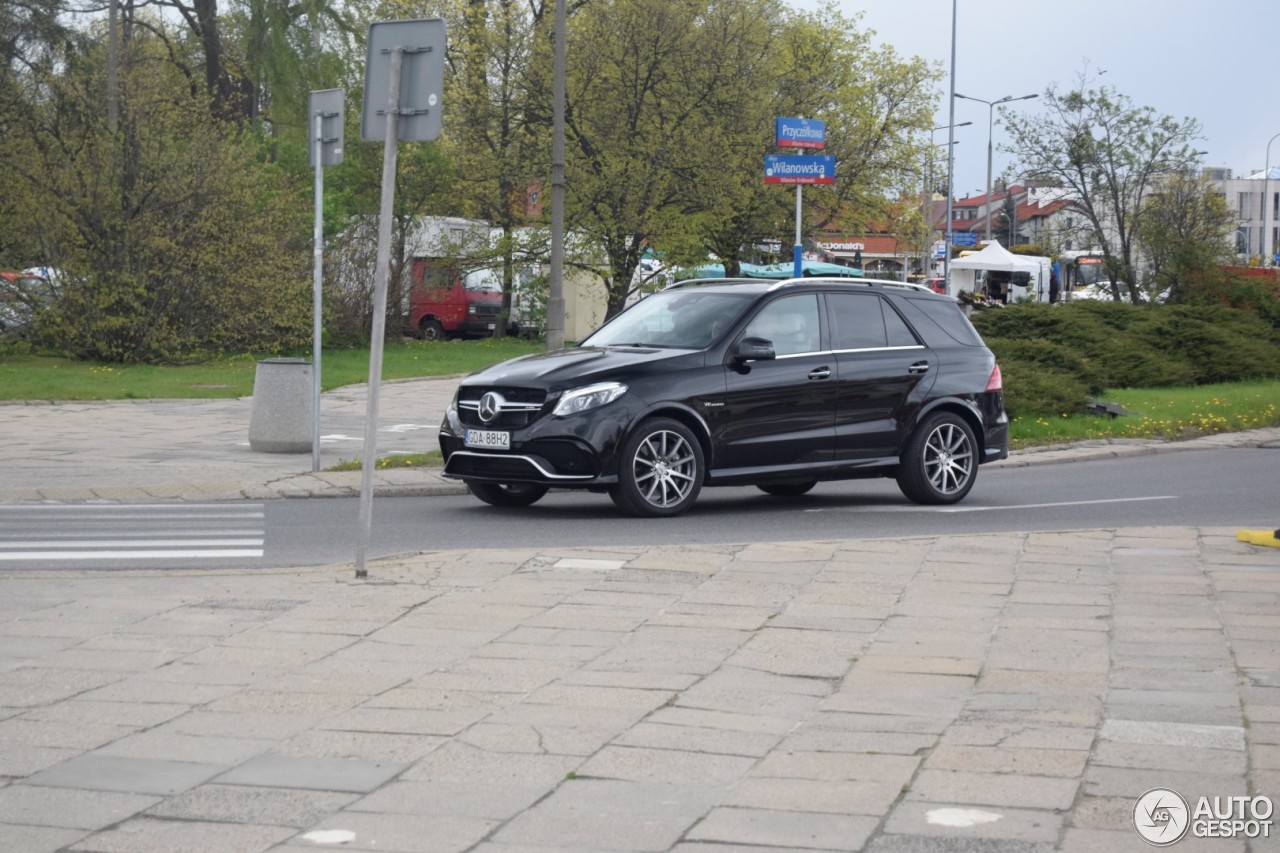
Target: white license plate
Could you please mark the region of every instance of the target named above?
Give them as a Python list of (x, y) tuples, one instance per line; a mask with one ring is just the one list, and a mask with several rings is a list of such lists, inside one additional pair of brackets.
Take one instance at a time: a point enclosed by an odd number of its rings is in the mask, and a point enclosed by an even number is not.
[(491, 331), (495, 329), (496, 325), (497, 324), (491, 323), (487, 325), (487, 329)]
[(510, 450), (510, 432), (504, 431), (467, 429), (464, 438), (464, 444), (468, 447)]

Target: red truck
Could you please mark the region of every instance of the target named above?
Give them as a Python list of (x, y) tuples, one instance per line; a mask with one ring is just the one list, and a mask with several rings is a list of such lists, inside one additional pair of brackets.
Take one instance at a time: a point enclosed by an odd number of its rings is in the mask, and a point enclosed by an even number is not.
[[(413, 333), (425, 340), (438, 340), (450, 337), (486, 337), (492, 334), (502, 310), (502, 290), (500, 280), (493, 269), (479, 269), (467, 271), (435, 259), (418, 257), (413, 259), (409, 308), (409, 327)], [(509, 322), (508, 334), (518, 334), (519, 326)]]

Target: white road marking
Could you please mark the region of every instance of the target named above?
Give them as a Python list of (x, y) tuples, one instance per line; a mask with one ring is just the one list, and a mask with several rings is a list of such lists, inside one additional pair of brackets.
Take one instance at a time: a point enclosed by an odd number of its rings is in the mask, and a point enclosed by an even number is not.
[(1011, 511), (1016, 510), (1133, 502), (1156, 501), (1179, 499), (1180, 496), (1148, 496), (1144, 497), (1104, 499), (1011, 505), (981, 506), (892, 506), (870, 507), (815, 508), (803, 510), (807, 512), (921, 512), (954, 513), (997, 511)]
[(0, 507), (0, 562), (132, 560), (241, 558), (265, 556), (265, 507), (260, 503), (238, 506), (225, 503), (152, 503), (140, 504), (72, 503), (64, 504), (27, 504)]
[(29, 548), (33, 549), (56, 548), (104, 548), (123, 547), (144, 548), (148, 547), (241, 546), (263, 546), (263, 538), (239, 539), (216, 539), (182, 539), (82, 540), (68, 539), (0, 541), (0, 547)]
[(153, 559), (219, 558), (236, 557), (263, 557), (263, 549), (211, 549), (209, 550), (161, 550), (153, 551), (145, 550), (92, 552), (78, 551), (52, 551), (0, 552), (0, 561), (37, 560), (76, 560)]

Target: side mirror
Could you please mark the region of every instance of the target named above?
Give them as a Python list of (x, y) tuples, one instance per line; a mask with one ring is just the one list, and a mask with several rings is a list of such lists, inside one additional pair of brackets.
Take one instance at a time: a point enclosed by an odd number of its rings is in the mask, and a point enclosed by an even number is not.
[(734, 361), (740, 365), (752, 361), (772, 360), (776, 358), (776, 353), (772, 340), (756, 337), (745, 337), (734, 348), (732, 356)]

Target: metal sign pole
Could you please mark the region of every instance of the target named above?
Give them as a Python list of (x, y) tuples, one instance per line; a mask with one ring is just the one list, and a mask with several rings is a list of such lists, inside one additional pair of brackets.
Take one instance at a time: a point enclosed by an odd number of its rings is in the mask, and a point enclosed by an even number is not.
[(793, 277), (798, 278), (802, 277), (803, 268), (802, 263), (802, 224), (801, 220), (802, 212), (802, 184), (796, 184), (796, 191), (795, 241), (793, 251)]
[(368, 390), (368, 401), (365, 428), (359, 521), (360, 525), (356, 555), (356, 578), (367, 578), (366, 560), (371, 533), (372, 511), (372, 481), (376, 458), (376, 436), (386, 319), (387, 290), (399, 129), (401, 71), (404, 49), (398, 46), (390, 49), (389, 89), (387, 102), (381, 199), (379, 222)]
[(313, 409), (312, 432), (312, 472), (320, 471), (321, 367), (322, 285), (323, 250), (323, 111), (317, 110), (313, 116), (315, 164), (314, 185), (314, 225), (313, 240), (314, 244), (313, 285)]

